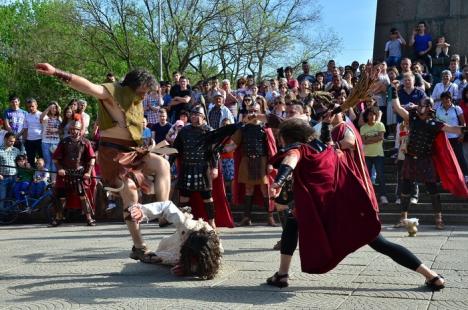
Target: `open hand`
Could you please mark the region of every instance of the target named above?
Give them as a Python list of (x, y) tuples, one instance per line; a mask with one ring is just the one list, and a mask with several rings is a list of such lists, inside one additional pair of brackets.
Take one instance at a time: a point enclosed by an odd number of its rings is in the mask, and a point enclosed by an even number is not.
[(278, 197), (281, 191), (281, 186), (279, 184), (275, 183), (274, 183), (270, 186), (269, 191), (269, 195), (271, 198), (275, 198)]
[(128, 211), (130, 212), (130, 216), (135, 220), (135, 222), (139, 223), (142, 221), (143, 217), (143, 213), (140, 207), (138, 206), (131, 206)]
[(210, 174), (212, 178), (212, 179), (216, 179), (218, 176), (219, 172), (217, 168), (213, 168), (210, 173)]
[(37, 72), (42, 74), (45, 75), (52, 76), (56, 71), (55, 67), (47, 63), (39, 63), (35, 65), (35, 67)]

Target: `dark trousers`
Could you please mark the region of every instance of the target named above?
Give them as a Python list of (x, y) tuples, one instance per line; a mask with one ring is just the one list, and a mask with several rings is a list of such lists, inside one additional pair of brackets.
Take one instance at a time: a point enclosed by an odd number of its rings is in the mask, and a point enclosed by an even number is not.
[(463, 150), (463, 146), (462, 142), (459, 141), (458, 138), (450, 138), (449, 141), (452, 147), (460, 167), (462, 171), (464, 176), (468, 176), (468, 169), (467, 164), (465, 160)]
[[(368, 244), (371, 248), (380, 253), (389, 257), (398, 264), (414, 271), (419, 267), (422, 263), (414, 254), (404, 247), (389, 241), (379, 234), (376, 239)], [(292, 256), (297, 246), (298, 240), (298, 230), (297, 221), (293, 218), (288, 218), (288, 221), (282, 235), (281, 242), (281, 254)]]
[(42, 140), (40, 139), (38, 140), (25, 140), (25, 146), (27, 158), (29, 163), (31, 167), (36, 167), (35, 161), (36, 157), (42, 158), (43, 157), (42, 150)]
[(369, 174), (370, 175), (372, 175), (372, 168), (374, 165), (377, 173), (377, 181), (379, 185), (377, 190), (380, 197), (381, 196), (386, 196), (386, 187), (384, 173), (384, 157), (382, 156), (378, 156), (372, 157), (366, 156), (365, 159)]

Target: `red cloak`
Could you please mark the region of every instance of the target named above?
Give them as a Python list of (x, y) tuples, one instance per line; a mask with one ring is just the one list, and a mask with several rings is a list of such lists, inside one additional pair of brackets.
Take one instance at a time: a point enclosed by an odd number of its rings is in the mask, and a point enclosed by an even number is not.
[[(226, 193), (224, 185), (224, 179), (222, 174), (221, 165), (218, 161), (218, 177), (212, 181), (212, 191), (213, 201), (215, 209), (215, 223), (217, 227), (223, 227), (234, 228), (234, 222), (229, 206), (226, 196)], [(188, 204), (192, 209), (192, 213), (195, 219), (201, 218), (207, 220), (208, 218), (204, 204), (203, 200), (199, 192), (193, 192), (190, 197)], [(177, 160), (177, 170), (180, 171), (180, 160)]]
[(360, 135), (358, 131), (352, 123), (342, 122), (333, 128), (331, 133), (332, 139), (335, 142), (341, 141), (344, 137), (346, 130), (349, 129), (351, 130), (356, 138), (356, 146), (355, 150), (341, 150), (345, 155), (346, 161), (349, 167), (356, 175), (366, 189), (376, 211), (379, 212), (379, 208), (378, 203), (372, 183), (368, 171), (365, 160), (365, 157), (362, 146), (362, 140)]
[(372, 200), (359, 177), (349, 166), (345, 155), (340, 151), (336, 151), (331, 147), (319, 154), (309, 146), (303, 145), (299, 148), (301, 157), (294, 171), (294, 188), (295, 208), (299, 231), (299, 246), (302, 271), (309, 273), (326, 273), (332, 269), (349, 254), (372, 241), (378, 236), (381, 228), (377, 212)]
[(442, 187), (446, 190), (450, 191), (453, 195), (468, 199), (468, 189), (465, 182), (464, 176), (461, 170), (457, 159), (449, 142), (445, 133), (441, 131), (436, 137), (433, 146), (432, 160), (440, 178)]
[[(232, 194), (234, 204), (239, 206), (244, 204), (245, 190), (245, 184), (237, 182), (239, 173), (239, 168), (242, 155), (241, 149), (238, 147), (235, 152), (234, 155), (235, 170), (232, 189), (233, 193)], [(265, 130), (267, 147), (267, 161), (277, 153), (276, 142), (271, 128), (265, 127), (264, 130)], [(253, 203), (259, 206), (263, 206), (263, 195), (259, 187), (256, 185), (254, 192)], [(276, 174), (277, 173), (273, 172), (268, 175), (268, 179), (267, 190), (269, 190), (269, 186), (273, 183)], [(275, 210), (275, 205), (274, 200), (270, 200), (268, 211), (271, 212)]]

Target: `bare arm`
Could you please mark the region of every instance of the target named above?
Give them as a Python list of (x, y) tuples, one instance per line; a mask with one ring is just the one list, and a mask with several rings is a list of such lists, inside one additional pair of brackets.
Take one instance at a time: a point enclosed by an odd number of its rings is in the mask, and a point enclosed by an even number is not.
[(4, 119), (4, 124), (5, 130), (9, 131), (7, 132), (12, 132), (12, 129), (7, 118)]
[(384, 132), (379, 132), (377, 136), (368, 136), (364, 135), (363, 138), (363, 143), (366, 144), (373, 144), (378, 142), (383, 141), (384, 137)]
[(395, 91), (395, 97), (393, 93), (392, 94), (392, 105), (393, 109), (395, 112), (396, 113), (406, 121), (410, 120), (409, 119), (409, 112), (401, 106), (401, 105), (397, 96), (396, 95), (396, 89)]
[(45, 115), (46, 117), (50, 109), (50, 106), (48, 107), (41, 113), (40, 118), (40, 123), (42, 123), (45, 117)]
[(451, 133), (455, 134), (460, 135), (463, 133), (462, 129), (463, 127), (458, 126), (454, 126), (446, 124), (442, 127), (442, 131), (446, 132), (447, 133)]
[(407, 44), (405, 40), (398, 31), (399, 38), (402, 45), (406, 45)]
[(62, 71), (57, 69), (51, 65), (47, 63), (40, 63), (35, 66), (38, 73), (49, 76), (55, 76), (67, 82), (70, 87), (80, 92), (94, 97), (101, 100), (110, 99), (110, 95), (102, 85), (95, 84), (80, 76), (68, 73)]

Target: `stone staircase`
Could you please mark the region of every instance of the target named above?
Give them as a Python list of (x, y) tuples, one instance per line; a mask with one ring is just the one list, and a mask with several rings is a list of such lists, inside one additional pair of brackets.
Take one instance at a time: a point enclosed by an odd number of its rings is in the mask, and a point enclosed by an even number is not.
[[(380, 205), (380, 216), (383, 224), (394, 224), (400, 219), (400, 206), (395, 203), (397, 197), (395, 194), (397, 177), (396, 176), (396, 168), (395, 159), (389, 158), (394, 144), (394, 140), (384, 140), (384, 147), (386, 156), (385, 161), (385, 173), (387, 196), (389, 203), (385, 205)], [(439, 183), (438, 187), (441, 194), (442, 207), (445, 223), (449, 225), (468, 225), (468, 200), (456, 197), (449, 193), (443, 190)], [(415, 217), (419, 219), (420, 223), (432, 225), (434, 222), (433, 210), (429, 195), (426, 191), (424, 184), (419, 184), (419, 200), (418, 205), (410, 206), (409, 213), (409, 217)], [(254, 206), (254, 210), (252, 216), (254, 222), (262, 223), (266, 222), (266, 213), (259, 208)], [(232, 206), (232, 210), (235, 220), (238, 221), (242, 216), (242, 209), (238, 206)]]

